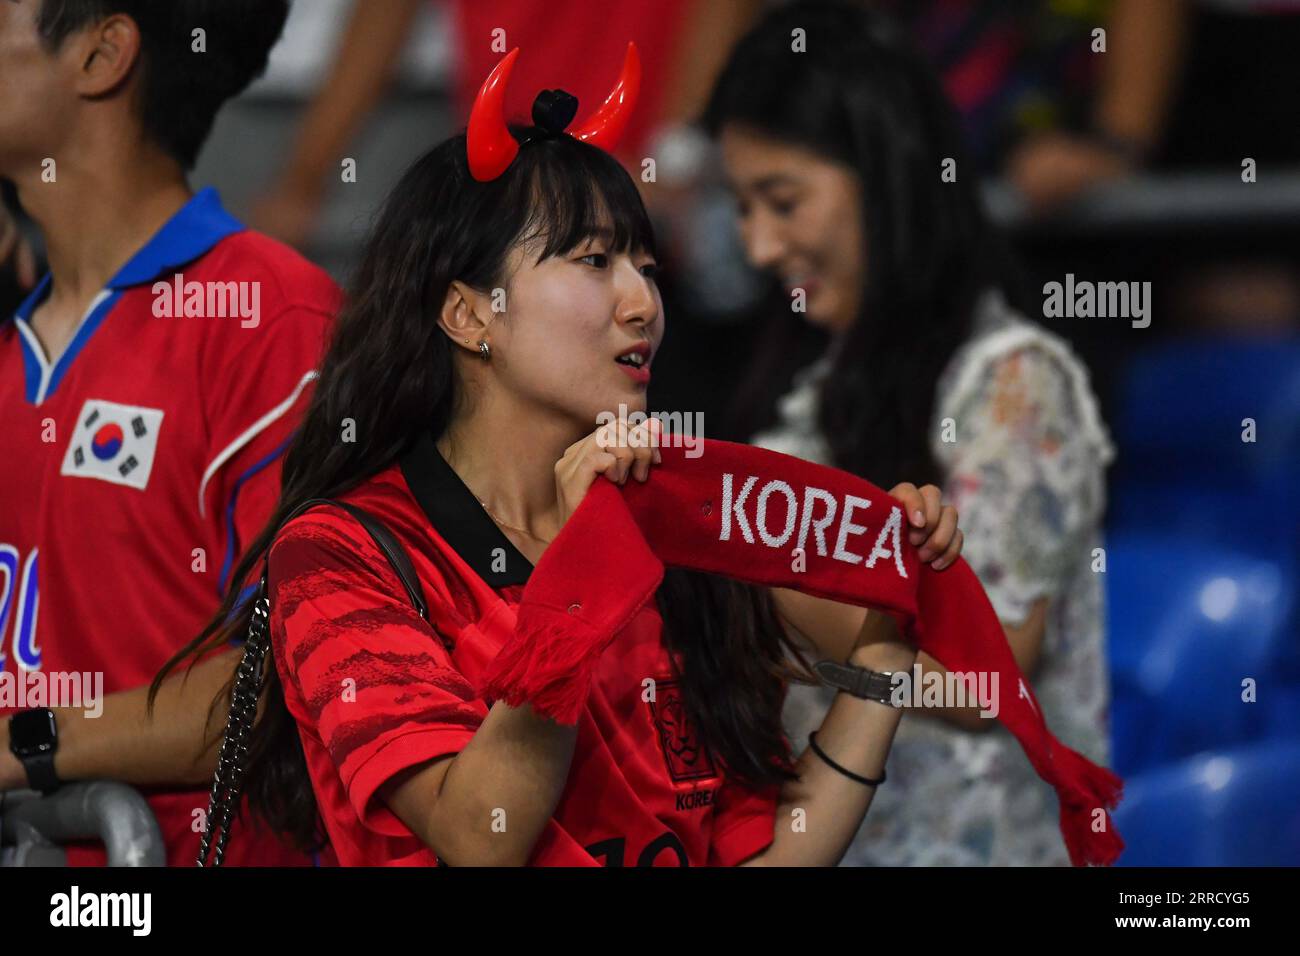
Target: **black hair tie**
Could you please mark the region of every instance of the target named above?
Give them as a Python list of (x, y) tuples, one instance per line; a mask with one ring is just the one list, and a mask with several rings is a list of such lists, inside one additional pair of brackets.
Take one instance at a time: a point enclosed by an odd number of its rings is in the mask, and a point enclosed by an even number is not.
[(874, 779), (854, 773), (831, 759), (816, 742), (816, 732), (809, 734), (809, 744), (814, 753), (824, 762), (839, 773), (861, 784), (869, 786), (878, 786), (886, 781), (886, 772), (882, 769), (880, 778)]

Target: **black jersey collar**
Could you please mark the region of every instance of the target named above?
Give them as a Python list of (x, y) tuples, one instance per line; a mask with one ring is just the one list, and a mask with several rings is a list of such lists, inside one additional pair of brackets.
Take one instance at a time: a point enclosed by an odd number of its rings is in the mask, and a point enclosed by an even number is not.
[(401, 467), (405, 480), (434, 529), (489, 586), (499, 588), (526, 583), (533, 567), (489, 516), (481, 504), (439, 452), (431, 433), (426, 432), (402, 459)]

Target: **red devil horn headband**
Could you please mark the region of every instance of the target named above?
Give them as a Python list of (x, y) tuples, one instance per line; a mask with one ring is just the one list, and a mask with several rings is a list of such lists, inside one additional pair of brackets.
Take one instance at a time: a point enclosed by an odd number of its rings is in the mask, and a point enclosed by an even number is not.
[[(481, 182), (491, 181), (504, 173), (518, 154), (520, 144), (509, 131), (505, 118), (505, 98), (510, 76), (520, 51), (516, 47), (496, 66), (479, 91), (472, 109), (467, 130), (467, 145), (469, 168), (474, 179)], [(641, 75), (641, 64), (635, 44), (629, 43), (620, 77), (603, 104), (583, 125), (568, 133), (574, 138), (612, 152), (624, 131), (639, 94)]]

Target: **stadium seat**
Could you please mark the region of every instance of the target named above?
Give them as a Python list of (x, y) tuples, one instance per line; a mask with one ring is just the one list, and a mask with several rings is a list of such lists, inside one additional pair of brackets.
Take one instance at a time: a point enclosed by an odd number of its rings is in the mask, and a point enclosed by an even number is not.
[[(1300, 368), (1300, 338), (1267, 339), (1192, 339), (1160, 346), (1135, 357), (1126, 369), (1113, 428), (1120, 451), (1115, 470), (1108, 518), (1111, 528), (1160, 530), (1195, 536), (1259, 554), (1277, 554), (1281, 549), (1300, 559)], [(1244, 418), (1255, 421), (1255, 441), (1242, 441)]]
[(1114, 817), (1127, 846), (1118, 863), (1123, 866), (1300, 866), (1300, 741), (1272, 741), (1267, 743), (1195, 757), (1127, 779), (1124, 798)]
[[(1288, 501), (1287, 494), (1270, 483), (1251, 485), (1245, 478), (1225, 475), (1221, 477), (1222, 488), (1212, 482), (1220, 480), (1210, 475), (1190, 475), (1184, 472), (1169, 478), (1135, 480), (1131, 477), (1115, 481), (1107, 507), (1107, 530), (1118, 533), (1139, 532), (1194, 539), (1202, 544), (1227, 547), (1240, 552), (1281, 558), (1300, 564), (1300, 502)], [(1300, 463), (1289, 481), (1300, 488)]]
[[(1297, 638), (1294, 629), (1294, 572), (1289, 563), (1241, 554), (1192, 540), (1149, 534), (1115, 534), (1107, 542), (1108, 647), (1112, 685), (1113, 764), (1123, 773), (1129, 773), (1213, 748), (1220, 748), (1263, 737), (1282, 712), (1272, 705), (1278, 694), (1293, 688)], [(1256, 703), (1243, 702), (1243, 680), (1255, 680)]]
[[(1300, 459), (1300, 337), (1269, 339), (1213, 338), (1187, 339), (1134, 356), (1126, 372), (1115, 431), (1119, 445), (1124, 451), (1120, 464), (1164, 464), (1172, 471), (1184, 469), (1194, 474), (1234, 474), (1257, 477), (1270, 475), (1280, 467), (1293, 467)], [(1256, 422), (1256, 441), (1242, 442), (1242, 420), (1248, 417)]]
[(1271, 689), (1260, 699), (1265, 712), (1266, 724), (1263, 732), (1267, 738), (1288, 738), (1300, 741), (1300, 682), (1294, 682), (1275, 689)]

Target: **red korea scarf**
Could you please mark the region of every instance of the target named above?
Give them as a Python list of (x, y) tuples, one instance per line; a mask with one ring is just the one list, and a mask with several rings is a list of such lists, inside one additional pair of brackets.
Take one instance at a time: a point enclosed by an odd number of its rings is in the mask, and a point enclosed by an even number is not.
[[(666, 565), (713, 573), (757, 585), (788, 588), (839, 602), (886, 611), (897, 620), (903, 633), (950, 671), (998, 674), (998, 687), (1015, 689), (998, 701), (998, 717), (1021, 744), (1035, 771), (1058, 791), (1062, 834), (1074, 865), (1112, 864), (1124, 846), (1108, 813), (1119, 801), (1123, 781), (1058, 741), (1046, 725), (1034, 693), (1017, 666), (1000, 623), (977, 578), (962, 559), (940, 573), (921, 563), (907, 539), (908, 526), (901, 505), (878, 487), (848, 473), (763, 449), (704, 439), (700, 456), (688, 459), (682, 447), (662, 447), (662, 462), (644, 484), (629, 479), (623, 488), (599, 479), (544, 554), (523, 593), (516, 631), (488, 670), (484, 694), (517, 706), (525, 703), (562, 723), (575, 724), (585, 703), (595, 662), (613, 637), (655, 593)], [(583, 567), (618, 565), (626, 594), (585, 592)], [(803, 561), (794, 560), (795, 548), (803, 549)]]

